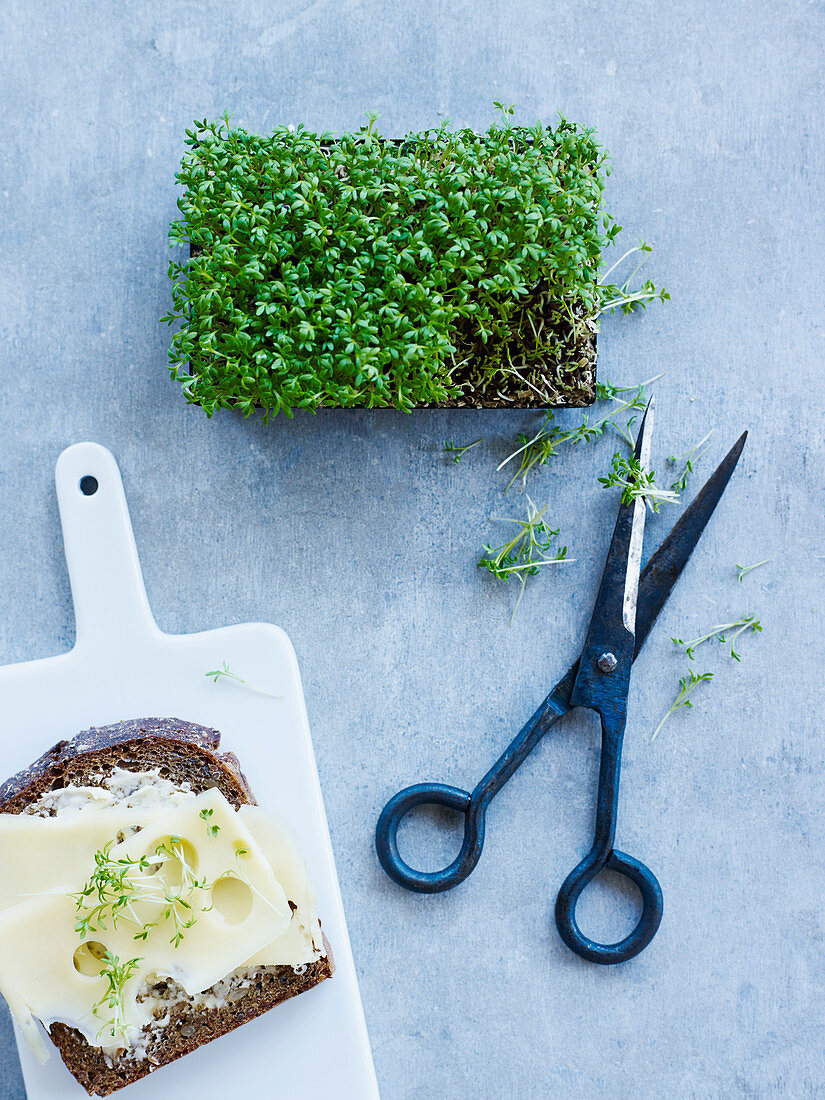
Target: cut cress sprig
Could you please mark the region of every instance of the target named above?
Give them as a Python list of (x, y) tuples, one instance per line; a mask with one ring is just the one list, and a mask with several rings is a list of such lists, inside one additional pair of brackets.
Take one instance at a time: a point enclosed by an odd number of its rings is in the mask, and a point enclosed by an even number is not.
[(484, 440), (480, 438), (475, 441), (467, 445), (461, 446), (456, 444), (451, 441), (444, 442), (444, 451), (451, 456), (452, 460), (455, 464), (460, 464), (463, 457), (467, 452), (480, 444)]
[(249, 683), (243, 678), (231, 670), (227, 662), (223, 661), (221, 664), (221, 668), (208, 671), (203, 674), (210, 679), (216, 684), (221, 678), (225, 678), (235, 682), (244, 687), (249, 691), (275, 699), (283, 699), (282, 695), (274, 693)]
[(770, 563), (773, 559), (765, 559), (752, 565), (744, 567), (738, 564), (734, 565), (738, 572), (738, 579), (740, 582), (752, 571)]
[(479, 568), (485, 568), (500, 580), (508, 581), (514, 575), (521, 583), (521, 590), (511, 617), (511, 621), (520, 603), (528, 577), (537, 574), (543, 566), (562, 563), (572, 563), (575, 559), (567, 559), (567, 547), (557, 548), (553, 556), (548, 556), (552, 550), (552, 541), (559, 535), (559, 530), (550, 528), (545, 519), (548, 505), (538, 508), (528, 496), (527, 516), (524, 520), (511, 517), (490, 517), (492, 521), (516, 524), (518, 529), (511, 539), (501, 546), (484, 545), (484, 555), (477, 564)]
[(635, 454), (626, 457), (617, 452), (613, 458), (609, 475), (597, 479), (604, 488), (618, 487), (622, 489), (622, 503), (629, 504), (640, 497), (653, 512), (658, 512), (661, 503), (678, 503), (679, 497), (675, 491), (657, 487), (655, 483), (655, 472), (644, 469)]
[(220, 830), (220, 826), (216, 824), (211, 823), (210, 819), (212, 818), (214, 812), (212, 808), (205, 808), (200, 811), (199, 816), (206, 824), (207, 835), (214, 838)]
[(233, 680), (245, 686), (248, 686), (246, 681), (236, 673), (232, 672), (227, 662), (223, 660), (221, 669), (207, 671), (204, 675), (209, 678), (212, 678), (216, 684), (221, 677)]
[(99, 974), (107, 980), (107, 989), (101, 998), (92, 1008), (93, 1014), (100, 1019), (102, 1009), (108, 1008), (110, 1013), (97, 1033), (98, 1038), (106, 1031), (114, 1038), (121, 1038), (125, 1046), (129, 1047), (128, 1027), (125, 1021), (124, 994), (126, 985), (133, 975), (137, 966), (143, 959), (133, 958), (122, 964), (118, 957), (106, 951), (102, 957), (103, 966)]
[(688, 479), (695, 469), (695, 465), (708, 449), (710, 440), (715, 430), (711, 429), (700, 442), (695, 445), (692, 449), (679, 456), (669, 456), (667, 461), (671, 466), (683, 461), (683, 468), (676, 480), (672, 483), (671, 487), (678, 495), (685, 491)]
[(723, 643), (729, 640), (731, 644), (730, 654), (737, 662), (741, 659), (734, 646), (736, 639), (744, 632), (748, 630), (752, 633), (758, 633), (762, 631), (761, 623), (754, 615), (750, 615), (733, 622), (713, 627), (710, 631), (689, 642), (685, 643), (681, 638), (672, 637), (672, 642), (683, 649), (690, 660), (695, 659), (695, 650), (699, 645), (716, 638)]
[(241, 858), (250, 855), (249, 850), (241, 845), (236, 847), (235, 854), (237, 866), (237, 870), (231, 869), (225, 872), (225, 876), (237, 878), (246, 884), (252, 892), (270, 908), (277, 911), (277, 907), (259, 890), (244, 872), (241, 863)]
[(693, 703), (689, 696), (700, 683), (709, 681), (713, 679), (713, 672), (707, 672), (698, 674), (688, 669), (688, 675), (679, 680), (679, 691), (673, 703), (659, 723), (651, 737), (651, 741), (655, 740), (664, 725), (672, 714), (679, 709), (684, 708), (693, 709)]

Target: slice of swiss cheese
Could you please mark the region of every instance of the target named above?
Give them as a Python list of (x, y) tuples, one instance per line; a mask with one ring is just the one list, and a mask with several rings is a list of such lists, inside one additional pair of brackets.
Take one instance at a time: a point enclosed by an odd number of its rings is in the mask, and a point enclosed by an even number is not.
[(301, 965), (321, 957), (326, 950), (317, 913), (316, 897), (308, 875), (305, 862), (293, 837), (285, 826), (257, 805), (241, 805), (239, 813), (271, 865), (290, 902), (296, 906), (290, 925), (275, 941), (266, 945), (248, 958), (244, 965), (251, 969), (274, 964)]
[(123, 809), (116, 806), (66, 816), (44, 817), (22, 814), (0, 814), (0, 912), (41, 893), (71, 893), (89, 878), (93, 853), (137, 826), (142, 828), (158, 818), (162, 812), (157, 809)]
[[(244, 822), (217, 790), (209, 790), (167, 813), (157, 814), (137, 833), (111, 848), (111, 858), (151, 856), (168, 838), (181, 838), (197, 879), (206, 879), (212, 889), (202, 892), (206, 911), (198, 907), (194, 926), (185, 930), (177, 948), (172, 941), (175, 930), (172, 920), (162, 918), (145, 941), (134, 939), (141, 926), (122, 914), (113, 930), (109, 919), (105, 927), (82, 937), (75, 931), (77, 904), (66, 894), (80, 891), (92, 872), (94, 848), (85, 848), (86, 866), (71, 883), (53, 862), (50, 890), (57, 876), (68, 890), (20, 901), (0, 913), (0, 935), (5, 949), (0, 954), (0, 989), (30, 1040), (42, 1058), (47, 1053), (32, 1016), (47, 1025), (57, 1019), (78, 1028), (90, 1042), (112, 1052), (123, 1045), (123, 1037), (102, 1026), (110, 1014), (106, 1007), (93, 1012), (108, 986), (103, 976), (80, 971), (89, 967), (74, 954), (85, 941), (94, 941), (122, 962), (139, 959), (123, 989), (121, 1004), (126, 1035), (133, 1038), (149, 1020), (149, 1011), (134, 999), (149, 974), (174, 977), (190, 995), (206, 990), (284, 934), (291, 922), (291, 908), (270, 864)], [(65, 821), (66, 833), (81, 829), (85, 840), (98, 837), (115, 822), (91, 821), (111, 812), (101, 810), (81, 827), (79, 815)], [(16, 877), (15, 888), (37, 881), (42, 872), (42, 852), (16, 849), (21, 863), (31, 857), (36, 870)], [(137, 915), (141, 921), (159, 918), (162, 905), (139, 903)], [(27, 834), (32, 845), (38, 828), (23, 821), (20, 836)], [(138, 824), (134, 810), (126, 814), (127, 824)], [(31, 819), (49, 826), (61, 819)]]

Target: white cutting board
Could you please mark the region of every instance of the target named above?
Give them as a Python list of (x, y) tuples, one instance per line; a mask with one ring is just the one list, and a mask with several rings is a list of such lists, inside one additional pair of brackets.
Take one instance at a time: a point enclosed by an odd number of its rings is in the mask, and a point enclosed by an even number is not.
[[(148, 605), (119, 470), (111, 453), (95, 443), (79, 443), (62, 452), (56, 467), (56, 486), (77, 625), (76, 645), (70, 652), (47, 659), (0, 667), (0, 777), (19, 771), (60, 739), (68, 739), (81, 730), (131, 718), (170, 716), (216, 728), (222, 732), (222, 749), (235, 751), (261, 806), (278, 814), (294, 831), (317, 890), (319, 911), (338, 966), (333, 978), (117, 1093), (132, 1100), (178, 1100), (182, 1097), (221, 1100), (236, 1096), (251, 1100), (372, 1100), (378, 1093), (333, 858), (295, 654), (286, 633), (270, 624), (243, 624), (191, 635), (166, 635), (157, 628)], [(77, 1100), (86, 1094), (70, 1075), (55, 1050), (46, 1066), (40, 1066), (18, 1033), (18, 1043), (29, 1100)], [(283, 696), (275, 700), (222, 678), (215, 684), (203, 674), (225, 662), (251, 684)], [(90, 496), (80, 492), (81, 477), (95, 477), (99, 488)], [(168, 553), (185, 555), (186, 549), (175, 540)]]

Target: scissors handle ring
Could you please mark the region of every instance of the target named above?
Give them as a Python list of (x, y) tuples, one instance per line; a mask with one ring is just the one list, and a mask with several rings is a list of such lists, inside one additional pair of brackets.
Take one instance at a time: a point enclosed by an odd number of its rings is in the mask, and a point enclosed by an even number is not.
[[(651, 942), (659, 927), (663, 912), (663, 898), (660, 885), (652, 871), (639, 861), (615, 849), (610, 852), (606, 859), (600, 849), (594, 848), (568, 876), (563, 884), (556, 900), (555, 919), (560, 936), (570, 949), (584, 959), (601, 964), (613, 964), (626, 961), (636, 956)], [(622, 940), (612, 944), (601, 944), (590, 939), (581, 932), (575, 917), (576, 906), (583, 891), (603, 869), (609, 869), (627, 878), (636, 884), (642, 894), (642, 914), (635, 928)]]
[[(470, 874), (478, 862), (483, 848), (485, 817), (485, 802), (466, 791), (450, 785), (435, 783), (422, 783), (405, 788), (387, 802), (377, 822), (375, 839), (378, 858), (387, 875), (402, 887), (421, 893), (438, 893), (456, 886)], [(464, 837), (460, 852), (448, 866), (439, 871), (427, 872), (414, 869), (400, 856), (397, 843), (397, 833), (402, 820), (412, 809), (424, 805), (434, 805), (460, 812), (464, 815)]]

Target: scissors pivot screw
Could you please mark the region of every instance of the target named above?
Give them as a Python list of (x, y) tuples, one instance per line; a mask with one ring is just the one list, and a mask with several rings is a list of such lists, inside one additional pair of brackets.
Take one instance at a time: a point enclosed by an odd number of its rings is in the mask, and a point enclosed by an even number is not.
[(616, 669), (618, 662), (616, 656), (611, 652), (604, 652), (598, 659), (597, 666), (600, 671), (607, 674), (611, 673)]

